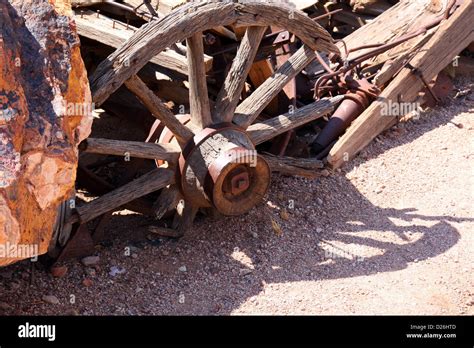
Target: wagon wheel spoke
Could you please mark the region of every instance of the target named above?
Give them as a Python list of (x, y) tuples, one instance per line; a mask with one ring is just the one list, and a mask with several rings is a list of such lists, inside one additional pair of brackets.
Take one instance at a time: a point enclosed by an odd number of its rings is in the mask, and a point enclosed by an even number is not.
[(227, 75), (224, 83), (218, 95), (216, 105), (213, 114), (213, 120), (223, 122), (231, 122), (247, 77), (255, 58), (261, 41), (266, 30), (266, 27), (249, 27), (246, 31), (234, 60), (230, 70)]
[(190, 229), (192, 225), (198, 211), (198, 207), (195, 206), (190, 203), (183, 200), (178, 205), (176, 213), (174, 217), (172, 225), (173, 229), (177, 230), (180, 235), (184, 235), (185, 232)]
[(183, 146), (188, 140), (194, 136), (193, 132), (179, 122), (175, 116), (153, 92), (147, 86), (138, 76), (134, 75), (125, 82), (126, 87), (137, 96), (137, 97), (152, 114), (152, 115), (158, 119), (169, 129), (173, 132), (180, 145)]
[(322, 99), (305, 106), (297, 110), (267, 120), (263, 122), (253, 124), (247, 128), (247, 132), (255, 145), (260, 144), (288, 131), (303, 125), (316, 119), (324, 116), (334, 111), (335, 108), (341, 100), (341, 96), (328, 99)]
[(175, 176), (172, 170), (157, 168), (145, 174), (129, 183), (110, 192), (82, 206), (76, 208), (76, 210), (79, 222), (83, 224), (99, 216), (116, 209), (134, 200), (172, 184), (175, 182)]
[(176, 208), (177, 205), (182, 196), (177, 185), (171, 185), (164, 188), (161, 192), (159, 196), (153, 205), (154, 218), (161, 219), (167, 213), (171, 210)]
[(316, 53), (304, 44), (295, 54), (291, 57), (269, 78), (261, 85), (247, 98), (236, 108), (234, 119), (235, 123), (245, 128), (252, 124), (259, 115), (265, 108), (278, 94), (285, 86), (289, 82), (305, 68), (310, 63), (316, 58)]
[(180, 154), (180, 148), (172, 144), (159, 144), (143, 142), (127, 141), (96, 138), (87, 138), (81, 145), (81, 149), (83, 152), (107, 155), (124, 156), (128, 156), (136, 158), (151, 159), (159, 159), (173, 163), (176, 163)]
[(183, 200), (179, 202), (173, 219), (171, 228), (159, 226), (150, 226), (149, 229), (150, 232), (155, 233), (163, 237), (178, 238), (182, 237), (192, 226), (193, 222), (198, 211), (198, 208)]
[(194, 125), (203, 129), (212, 123), (208, 93), (205, 65), (204, 62), (204, 53), (202, 32), (199, 32), (187, 39), (187, 54), (189, 74), (189, 93), (190, 107), (191, 121)]

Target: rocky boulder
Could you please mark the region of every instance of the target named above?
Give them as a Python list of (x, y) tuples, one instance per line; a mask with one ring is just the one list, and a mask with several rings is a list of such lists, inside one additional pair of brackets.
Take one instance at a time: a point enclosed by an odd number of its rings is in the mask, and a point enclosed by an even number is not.
[(29, 252), (42, 254), (47, 251), (59, 204), (70, 197), (74, 189), (78, 153), (77, 146), (90, 132), (92, 120), (91, 114), (93, 107), (86, 72), (80, 53), (80, 45), (68, 0), (0, 0), (0, 267), (20, 259), (30, 257)]

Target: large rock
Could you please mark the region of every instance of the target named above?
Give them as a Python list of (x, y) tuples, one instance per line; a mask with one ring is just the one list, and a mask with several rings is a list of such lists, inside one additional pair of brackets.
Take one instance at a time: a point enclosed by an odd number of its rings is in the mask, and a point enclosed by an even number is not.
[(69, 0), (0, 0), (0, 235), (0, 266), (11, 263), (20, 258), (28, 258), (26, 251), (36, 251), (41, 254), (47, 251), (59, 204), (70, 196), (74, 188), (78, 152), (77, 145), (90, 133), (92, 104), (86, 72), (80, 54), (79, 40), (71, 14)]

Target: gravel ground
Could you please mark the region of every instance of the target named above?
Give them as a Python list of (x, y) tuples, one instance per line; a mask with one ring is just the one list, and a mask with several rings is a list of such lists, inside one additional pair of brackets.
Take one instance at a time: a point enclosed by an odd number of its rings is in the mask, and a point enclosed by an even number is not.
[[(64, 264), (68, 269), (63, 277), (54, 277), (37, 263), (33, 279), (29, 260), (0, 269), (0, 314), (77, 314), (92, 315), (195, 314), (199, 315), (258, 314), (474, 314), (473, 154), (474, 98), (472, 93), (423, 115), (418, 119), (401, 124), (380, 136), (354, 160), (329, 176), (314, 180), (274, 176), (271, 191), (264, 203), (244, 216), (214, 221), (203, 217), (197, 220), (192, 231), (178, 241), (151, 237), (146, 230), (150, 220), (124, 212), (114, 215), (107, 229), (112, 241), (98, 246), (96, 254), (99, 258), (86, 260), (91, 265), (85, 266), (77, 260)], [(472, 89), (473, 80), (457, 81), (458, 90)]]

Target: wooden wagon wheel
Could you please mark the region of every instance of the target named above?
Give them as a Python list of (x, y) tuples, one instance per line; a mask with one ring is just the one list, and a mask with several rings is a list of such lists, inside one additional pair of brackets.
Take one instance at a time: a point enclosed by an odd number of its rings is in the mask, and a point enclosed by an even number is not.
[[(121, 187), (77, 208), (77, 221), (85, 223), (103, 214), (114, 210), (140, 197), (164, 188), (161, 195), (162, 213), (170, 204), (176, 206), (176, 197), (183, 199), (177, 209), (175, 228), (182, 232), (190, 226), (198, 208), (212, 207), (224, 215), (238, 215), (246, 212), (257, 204), (267, 191), (270, 181), (270, 169), (265, 160), (256, 154), (255, 146), (331, 112), (338, 100), (320, 100), (294, 111), (260, 122), (254, 123), (258, 116), (287, 83), (316, 58), (316, 50), (329, 53), (338, 51), (328, 33), (304, 13), (279, 4), (256, 2), (235, 3), (231, 2), (189, 2), (165, 17), (143, 26), (124, 44), (99, 65), (91, 79), (91, 87), (95, 104), (100, 106), (120, 85), (125, 85), (174, 136), (177, 142), (151, 143), (88, 138), (84, 145), (85, 151), (99, 154), (122, 155), (127, 152), (130, 156), (165, 161), (168, 166), (162, 166)], [(189, 76), (190, 122), (184, 125), (147, 86), (136, 74), (150, 59), (168, 47), (186, 40)], [(247, 26), (234, 60), (216, 100), (210, 103), (203, 57), (203, 31), (226, 25)], [(247, 98), (241, 101), (241, 93), (265, 31), (270, 25), (287, 30), (298, 37), (304, 44), (297, 52)]]

